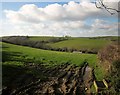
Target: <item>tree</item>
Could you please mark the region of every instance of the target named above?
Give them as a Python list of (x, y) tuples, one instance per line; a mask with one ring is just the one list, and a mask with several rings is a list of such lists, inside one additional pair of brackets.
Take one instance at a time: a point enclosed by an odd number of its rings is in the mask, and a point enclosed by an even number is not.
[[(119, 7), (118, 9), (112, 8), (106, 5), (105, 3), (104, 0), (96, 0), (94, 3), (95, 3), (96, 7), (100, 9), (105, 9), (107, 12), (109, 12), (111, 15), (114, 15), (116, 11), (117, 13), (120, 13)], [(119, 3), (119, 2), (118, 2)], [(119, 5), (119, 4), (118, 5)]]

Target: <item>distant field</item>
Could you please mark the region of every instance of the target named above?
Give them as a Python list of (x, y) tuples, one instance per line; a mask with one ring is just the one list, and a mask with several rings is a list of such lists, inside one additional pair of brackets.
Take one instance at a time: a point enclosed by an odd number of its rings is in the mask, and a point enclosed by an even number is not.
[[(12, 57), (11, 60), (13, 57), (13, 61), (14, 59), (19, 60), (23, 59), (21, 58), (25, 59), (25, 58), (27, 59), (28, 59), (41, 62), (42, 61), (46, 62), (46, 65), (51, 65), (49, 66), (65, 63), (67, 62), (78, 65), (82, 65), (82, 64), (86, 59), (90, 65), (93, 66), (96, 64), (97, 60), (97, 58), (95, 54), (83, 54), (71, 53), (61, 52), (51, 51), (38, 49), (27, 47), (14, 45), (12, 44), (3, 43), (3, 55), (4, 53), (5, 52), (12, 55), (12, 54), (14, 55), (10, 57)], [(26, 57), (24, 58), (22, 57)], [(14, 56), (15, 55), (17, 56)]]
[[(18, 44), (20, 43), (24, 43), (26, 41), (24, 40), (31, 41), (43, 41), (43, 44), (46, 45), (46, 44), (51, 47), (54, 51), (55, 48), (56, 50), (60, 48), (62, 49), (67, 48), (68, 50), (73, 49), (84, 51), (88, 50), (86, 51), (89, 52), (87, 51), (92, 52), (97, 52), (102, 48), (111, 43), (114, 41), (117, 41), (118, 39), (118, 37), (110, 36), (112, 37), (61, 37), (45, 36), (24, 36), (20, 38), (20, 36), (16, 37), (18, 36), (14, 37), (15, 36), (11, 37), (7, 36), (9, 37), (3, 37), (3, 39), (9, 42), (9, 40), (12, 44), (12, 42), (17, 43), (17, 41), (19, 41)], [(33, 47), (35, 46), (34, 44)], [(28, 46), (30, 46), (29, 44)]]
[(54, 38), (56, 37), (51, 37), (47, 36), (49, 37), (45, 36), (30, 36), (29, 39), (35, 41), (47, 41), (53, 38)]
[(110, 40), (100, 39), (96, 39), (82, 38), (72, 38), (74, 39), (70, 39), (68, 40), (55, 43), (51, 43), (47, 45), (51, 45), (49, 46), (56, 48), (61, 48), (65, 47), (69, 48), (82, 49), (86, 49), (90, 50), (94, 49), (98, 50), (111, 43), (111, 41)]
[[(77, 40), (80, 39), (78, 40), (83, 39), (96, 39), (109, 40), (118, 40), (119, 37), (113, 36), (107, 36), (109, 37), (105, 36), (107, 37), (68, 37), (68, 40), (74, 39), (75, 41), (75, 39)], [(30, 41), (31, 40), (38, 41), (47, 41), (53, 38), (63, 38), (61, 37), (48, 36), (29, 36)]]

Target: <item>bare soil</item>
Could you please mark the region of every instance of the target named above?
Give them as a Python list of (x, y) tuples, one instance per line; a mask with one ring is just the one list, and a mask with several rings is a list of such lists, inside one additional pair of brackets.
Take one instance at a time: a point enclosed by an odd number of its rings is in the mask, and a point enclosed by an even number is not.
[[(3, 95), (35, 95), (83, 95), (87, 92), (90, 92), (90, 81), (92, 81), (92, 73), (91, 75), (92, 69), (85, 64), (83, 67), (76, 66), (68, 64), (61, 65), (53, 68), (46, 69), (42, 66), (41, 65), (33, 66), (35, 64), (31, 64), (27, 67), (31, 68), (35, 68), (38, 69), (41, 74), (42, 71), (42, 74), (47, 76), (46, 80), (36, 79), (28, 84), (23, 85), (19, 87), (14, 88), (4, 87), (3, 90)], [(26, 78), (32, 78), (28, 76), (21, 76), (25, 81)], [(85, 90), (86, 86), (88, 89), (88, 91)]]

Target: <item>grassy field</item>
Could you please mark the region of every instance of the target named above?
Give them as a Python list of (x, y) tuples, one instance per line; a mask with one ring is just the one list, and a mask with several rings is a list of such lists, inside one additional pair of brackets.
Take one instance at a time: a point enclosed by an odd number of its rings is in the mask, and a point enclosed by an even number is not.
[[(67, 63), (74, 64), (78, 66), (84, 65), (82, 64), (86, 61), (87, 61), (90, 67), (95, 68), (95, 72), (96, 76), (98, 79), (102, 79), (104, 74), (101, 67), (99, 67), (97, 61), (98, 63), (97, 55), (95, 54), (81, 54), (73, 53), (61, 52), (53, 51), (38, 49), (22, 46), (15, 45), (6, 43), (2, 43), (3, 50), (2, 48), (3, 56), (3, 62), (5, 59), (5, 63), (6, 61), (8, 62), (4, 64), (8, 64), (8, 63), (13, 65), (20, 66), (18, 65), (22, 66), (24, 62), (31, 63), (37, 63), (41, 64), (41, 63), (45, 65), (47, 67), (53, 67), (58, 65)], [(10, 61), (15, 61), (13, 62)]]
[[(119, 37), (120, 39), (120, 37), (114, 36), (106, 36), (104, 37), (68, 37), (68, 40), (74, 39), (75, 41), (75, 38), (77, 42), (78, 39), (94, 39), (95, 41), (95, 39), (108, 40), (118, 40)], [(40, 41), (47, 41), (53, 38), (63, 38), (61, 37), (48, 36), (29, 36), (30, 41), (31, 40)]]
[[(35, 41), (33, 42), (37, 41), (41, 41), (45, 42), (43, 41), (47, 42), (43, 44), (46, 44), (52, 48), (55, 49), (61, 48), (62, 49), (67, 48), (68, 50), (75, 49), (73, 50), (77, 49), (76, 50), (86, 51), (97, 52), (104, 47), (109, 44), (113, 42), (114, 41), (118, 40), (118, 37), (110, 36), (112, 37), (60, 37), (44, 36), (27, 36), (26, 38), (24, 37), (25, 38), (20, 38), (20, 36), (16, 37), (11, 37), (7, 36), (9, 37), (4, 37), (2, 38), (8, 40), (8, 43), (10, 40), (12, 44), (13, 41), (15, 44), (15, 40), (18, 41), (19, 41), (18, 44), (22, 42), (20, 42), (22, 39), (27, 39), (27, 41)], [(21, 41), (23, 42), (25, 41)]]
[(55, 43), (51, 43), (47, 45), (51, 45), (49, 46), (56, 48), (61, 48), (65, 47), (69, 48), (82, 49), (88, 49), (89, 50), (94, 49), (98, 50), (111, 43), (111, 41), (110, 40), (100, 39), (96, 39), (82, 38), (72, 38), (74, 39), (70, 39), (68, 40)]
[[(0, 42), (0, 48), (0, 53), (2, 53), (2, 66), (3, 88), (8, 87), (9, 88), (5, 90), (6, 93), (6, 90), (14, 90), (10, 92), (12, 92), (16, 89), (19, 89), (15, 91), (19, 93), (23, 92), (25, 94), (30, 92), (33, 91), (32, 94), (36, 91), (44, 91), (44, 89), (49, 83), (49, 81), (51, 81), (55, 84), (55, 80), (52, 78), (55, 77), (60, 78), (56, 81), (61, 84), (57, 84), (57, 88), (58, 88), (62, 85), (63, 85), (65, 81), (64, 79), (70, 76), (71, 77), (67, 79), (66, 84), (66, 88), (70, 89), (69, 85), (71, 85), (72, 86), (75, 81), (78, 87), (80, 82), (79, 80), (84, 80), (84, 72), (88, 72), (84, 70), (85, 64), (87, 61), (88, 65), (87, 66), (91, 68), (92, 71), (91, 72), (95, 74), (96, 80), (101, 80), (105, 77), (105, 73), (103, 67), (99, 62), (99, 60), (97, 56), (97, 54), (89, 54), (81, 53), (83, 54), (78, 53), (62, 52), (47, 50), (40, 49), (23, 46), (11, 44), (3, 42)], [(96, 49), (98, 50), (111, 43), (113, 41), (111, 40), (116, 40), (116, 37), (108, 38), (74, 38), (72, 37), (67, 40), (53, 43), (49, 43), (50, 46), (55, 47), (61, 48), (64, 47), (80, 49)], [(53, 37), (29, 37), (30, 40), (39, 41), (47, 41), (51, 39)], [(49, 85), (49, 88), (53, 87), (54, 91), (56, 89), (56, 85), (54, 88), (53, 85)], [(43, 83), (43, 85), (41, 86), (39, 85)], [(40, 87), (42, 87), (42, 90), (41, 89), (39, 90)]]
[[(36, 63), (45, 63), (43, 64), (47, 66), (45, 67), (53, 67), (58, 65), (67, 63), (74, 64), (78, 66), (80, 66), (86, 61), (90, 64), (88, 65), (95, 68), (95, 72), (97, 79), (102, 79), (104, 74), (103, 71), (104, 71), (102, 67), (98, 66), (98, 59), (96, 54), (83, 54), (73, 53), (65, 52), (61, 52), (46, 50), (38, 49), (22, 46), (15, 45), (11, 44), (3, 43), (3, 62), (4, 60), (13, 61), (20, 61), (18, 62), (8, 62), (4, 64), (6, 64), (11, 63), (9, 64), (17, 65), (17, 64), (22, 66), (22, 65), (24, 62), (31, 63), (31, 62)], [(72, 37), (67, 40), (54, 43), (49, 43), (50, 46), (55, 47), (64, 47), (80, 49), (96, 49), (98, 50), (104, 47), (112, 42), (111, 40), (115, 40), (118, 38), (116, 37), (104, 37), (86, 38), (76, 38)], [(36, 37), (32, 36), (28, 38), (31, 40), (35, 40), (36, 41), (43, 40), (47, 41), (54, 37)]]
[[(111, 43), (113, 43), (111, 42), (118, 39), (118, 37), (90, 37), (92, 38), (86, 37), (69, 37), (68, 40), (58, 42), (52, 43), (48, 43), (47, 45), (51, 46), (53, 48), (62, 48), (67, 47), (69, 49), (85, 50), (89, 50), (87, 51), (92, 50), (99, 51), (100, 49)], [(39, 41), (48, 41), (53, 38), (58, 38), (56, 37), (41, 37), (43, 36), (39, 37), (33, 37), (35, 36), (31, 37), (33, 36), (29, 37), (30, 40)]]
[[(17, 89), (16, 91), (17, 93), (22, 92), (26, 94), (31, 92), (31, 89), (33, 92), (31, 93), (34, 93), (36, 89), (36, 91), (44, 91), (44, 87), (46, 87), (49, 83), (49, 79), (54, 83), (55, 80), (52, 78), (55, 77), (60, 78), (62, 76), (62, 78), (58, 80), (58, 81), (57, 88), (59, 88), (59, 85), (63, 85), (64, 83), (63, 79), (69, 76), (69, 73), (71, 78), (69, 79), (66, 85), (66, 87), (70, 88), (69, 87), (68, 83), (69, 84), (72, 86), (73, 81), (77, 80), (76, 81), (76, 85), (77, 83), (79, 87), (79, 79), (84, 79), (80, 76), (82, 75), (83, 77), (84, 66), (83, 66), (85, 62), (87, 62), (89, 67), (93, 69), (94, 67), (94, 73), (97, 80), (102, 80), (104, 77), (104, 73), (102, 67), (100, 67), (98, 63), (98, 59), (96, 54), (83, 54), (66, 52), (62, 52), (46, 50), (39, 49), (23, 46), (11, 44), (3, 42), (0, 42), (0, 46), (2, 44), (2, 53), (2, 74), (3, 82), (2, 80), (3, 88), (8, 87), (6, 90), (9, 92), (14, 92), (15, 89)], [(57, 87), (53, 87), (55, 91), (57, 91), (56, 88)], [(38, 85), (43, 83), (44, 85), (41, 86)], [(40, 86), (43, 90), (39, 90)], [(61, 84), (60, 81), (63, 81)], [(52, 86), (48, 87), (51, 88)], [(75, 80), (72, 79), (76, 78), (75, 79)], [(28, 92), (25, 91), (28, 90)], [(65, 76), (62, 75), (64, 75), (65, 73)], [(12, 90), (10, 91), (7, 90)], [(33, 89), (34, 87), (34, 91)]]
[(38, 49), (27, 47), (14, 45), (12, 44), (3, 43), (2, 45), (3, 47), (3, 55), (4, 57), (4, 52), (8, 52), (6, 53), (13, 55), (11, 59), (13, 58), (14, 61), (14, 59), (19, 60), (24, 59), (28, 59), (29, 61), (32, 60), (40, 62), (44, 62), (49, 65), (51, 66), (54, 65), (65, 63), (67, 62), (78, 65), (82, 65), (82, 62), (83, 64), (86, 59), (88, 63), (92, 66), (94, 66), (96, 64), (97, 60), (97, 56), (94, 54), (83, 54), (71, 53), (61, 52), (51, 51)]

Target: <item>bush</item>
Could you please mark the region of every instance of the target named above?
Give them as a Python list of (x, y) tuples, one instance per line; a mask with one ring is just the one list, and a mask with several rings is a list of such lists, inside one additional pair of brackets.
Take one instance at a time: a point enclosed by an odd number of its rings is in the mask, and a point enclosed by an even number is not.
[(116, 93), (120, 93), (120, 62), (119, 51), (118, 46), (119, 48), (118, 42), (117, 44), (113, 43), (115, 44), (112, 44), (106, 47), (100, 51), (99, 50), (98, 56), (101, 61), (102, 61), (104, 67), (104, 64), (108, 64), (104, 62), (108, 62), (111, 66), (111, 69), (109, 73), (108, 79), (112, 82), (111, 83), (112, 88), (111, 86), (109, 92), (111, 93), (115, 92)]
[(119, 45), (117, 44), (113, 44), (109, 45), (98, 52), (98, 56), (101, 61), (103, 62), (108, 61), (110, 63), (111, 63), (119, 59), (120, 59), (119, 56), (119, 48), (118, 50)]

